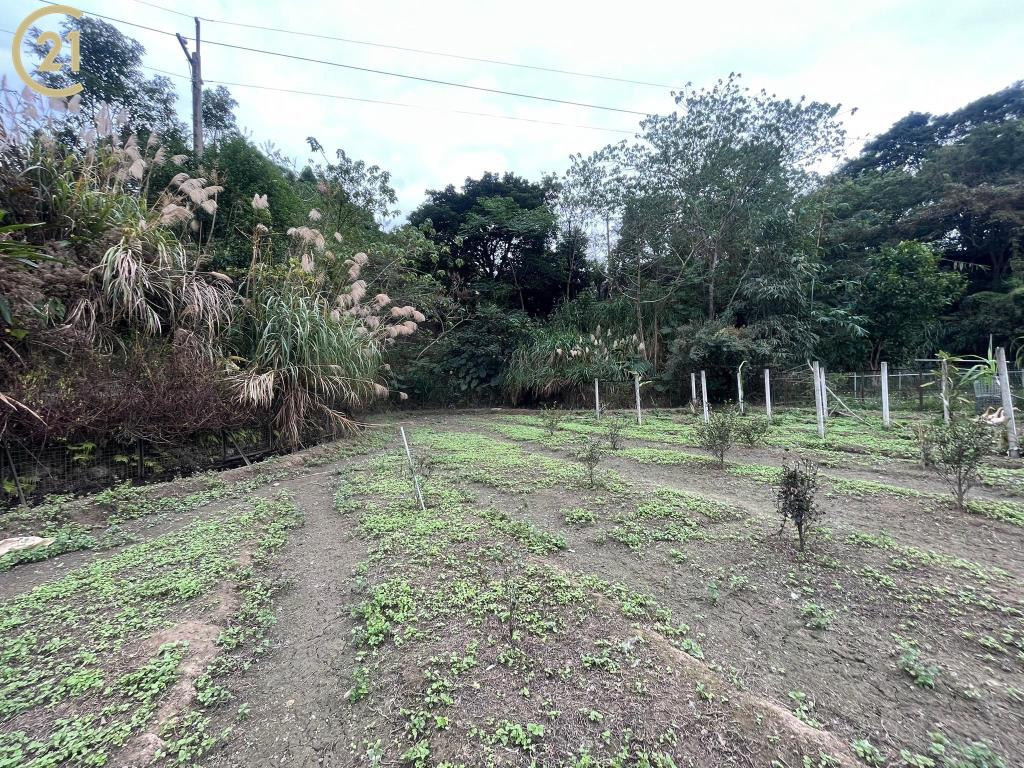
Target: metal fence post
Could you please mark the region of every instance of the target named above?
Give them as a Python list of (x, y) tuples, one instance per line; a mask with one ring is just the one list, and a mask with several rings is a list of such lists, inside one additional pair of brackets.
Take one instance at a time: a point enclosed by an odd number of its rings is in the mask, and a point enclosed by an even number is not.
[(137, 454), (137, 467), (136, 469), (137, 479), (141, 480), (144, 478), (145, 470), (144, 462), (145, 458), (144, 443), (141, 438), (137, 438), (136, 452)]

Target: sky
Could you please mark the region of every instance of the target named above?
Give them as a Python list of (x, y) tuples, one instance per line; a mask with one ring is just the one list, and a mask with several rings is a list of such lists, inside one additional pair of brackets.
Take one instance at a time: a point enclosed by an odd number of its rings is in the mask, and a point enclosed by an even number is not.
[[(472, 91), (216, 46), (220, 42), (405, 74), (641, 112), (669, 113), (675, 106), (668, 86), (708, 86), (731, 72), (741, 73), (747, 86), (795, 99), (800, 97), (842, 104), (850, 154), (909, 111), (944, 113), (1024, 77), (1024, 8), (1019, 0), (880, 0), (789, 2), (758, 0), (617, 3), (522, 0), (514, 3), (473, 0), (273, 3), (250, 0), (152, 0), (170, 11), (135, 0), (84, 0), (73, 7), (192, 38), (195, 23), (181, 14), (202, 14), (202, 65), (208, 88), (218, 81), (415, 104), (431, 109), (413, 109), (231, 86), (239, 122), (258, 145), (270, 140), (301, 168), (310, 156), (306, 136), (315, 136), (330, 154), (336, 149), (390, 171), (403, 213), (422, 203), (426, 192), (492, 171), (511, 171), (534, 180), (546, 172), (562, 173), (573, 153), (587, 154), (635, 132), (640, 116)], [(188, 66), (178, 41), (170, 35), (116, 23), (118, 28), (144, 45), (146, 66), (178, 74), (179, 110), (186, 122), (190, 115)], [(237, 22), (662, 84), (654, 87), (530, 70), (240, 27)], [(41, 4), (36, 0), (5, 0), (0, 16), (0, 39), (6, 51), (0, 71), (18, 83), (11, 61), (11, 31)], [(453, 109), (582, 126), (571, 127), (453, 114)], [(55, 30), (61, 17), (52, 15), (40, 26)]]

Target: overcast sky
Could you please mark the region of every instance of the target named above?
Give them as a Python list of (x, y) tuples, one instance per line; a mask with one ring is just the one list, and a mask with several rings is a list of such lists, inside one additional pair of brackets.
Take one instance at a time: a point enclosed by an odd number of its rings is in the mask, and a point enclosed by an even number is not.
[[(674, 85), (708, 85), (732, 71), (741, 72), (747, 85), (793, 98), (806, 97), (859, 108), (844, 118), (851, 138), (850, 151), (909, 111), (945, 112), (1024, 77), (1024, 10), (1020, 0), (882, 0), (781, 2), (599, 2), (466, 0), (278, 3), (246, 0), (154, 0), (161, 5), (214, 20), (246, 23)], [(391, 171), (402, 209), (407, 212), (423, 201), (424, 191), (492, 171), (510, 170), (536, 180), (544, 171), (563, 171), (572, 152), (587, 153), (626, 136), (606, 131), (526, 123), (266, 91), (229, 86), (238, 103), (238, 119), (258, 144), (270, 139), (301, 166), (309, 156), (305, 137), (315, 135), (330, 153), (336, 148)], [(217, 41), (413, 75), (646, 112), (669, 112), (674, 105), (667, 88), (624, 84), (275, 33), (203, 21), (203, 78), (300, 90), (631, 131), (638, 125), (636, 116), (481, 93), (214, 46)], [(131, 0), (83, 0), (74, 7), (192, 37), (192, 20)], [(115, 25), (146, 46), (146, 65), (187, 76), (185, 57), (173, 37), (120, 24)], [(0, 11), (0, 29), (11, 31), (40, 4), (32, 0), (5, 0)], [(187, 79), (178, 79), (180, 113), (188, 120), (190, 103)], [(4, 70), (15, 83), (6, 33)], [(44, 27), (54, 29), (60, 17), (50, 16)]]

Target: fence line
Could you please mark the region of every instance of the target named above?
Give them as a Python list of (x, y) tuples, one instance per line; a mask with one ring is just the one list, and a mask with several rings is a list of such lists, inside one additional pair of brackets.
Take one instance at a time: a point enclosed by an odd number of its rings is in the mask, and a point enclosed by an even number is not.
[[(140, 440), (127, 442), (111, 440), (99, 444), (89, 441), (74, 443), (56, 441), (35, 445), (9, 439), (3, 442), (0, 451), (0, 507), (16, 505), (24, 499), (31, 501), (47, 495), (96, 491), (124, 482), (152, 482), (204, 471), (229, 468), (249, 463), (283, 451), (268, 424), (256, 424), (238, 429), (199, 433), (179, 443), (168, 443)], [(322, 429), (307, 436), (304, 445), (310, 446), (338, 436), (333, 430)]]

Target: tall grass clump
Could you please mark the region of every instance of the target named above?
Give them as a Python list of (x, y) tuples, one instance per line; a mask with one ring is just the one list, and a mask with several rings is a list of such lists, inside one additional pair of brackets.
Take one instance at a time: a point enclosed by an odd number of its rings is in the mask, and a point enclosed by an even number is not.
[(508, 360), (502, 376), (502, 386), (507, 396), (516, 403), (526, 397), (547, 398), (578, 394), (593, 386), (594, 380), (619, 381), (629, 378), (643, 352), (643, 345), (637, 336), (620, 335), (597, 326), (591, 334), (559, 328), (543, 327), (534, 330), (529, 341), (515, 349)]

